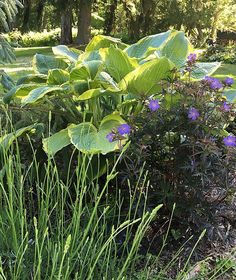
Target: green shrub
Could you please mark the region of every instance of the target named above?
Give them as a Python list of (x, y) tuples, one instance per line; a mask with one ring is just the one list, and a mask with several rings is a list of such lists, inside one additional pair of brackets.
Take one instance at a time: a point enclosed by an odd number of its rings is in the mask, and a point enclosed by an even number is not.
[[(175, 215), (178, 226), (182, 231), (192, 225), (194, 229), (196, 224), (200, 230), (207, 228), (210, 238), (217, 227), (216, 220), (218, 219), (219, 207), (232, 196), (234, 189), (234, 176), (236, 169), (236, 163), (235, 159), (236, 153), (236, 137), (232, 135), (230, 126), (235, 123), (235, 106), (227, 102), (221, 91), (234, 81), (226, 79), (224, 84), (217, 79), (208, 77), (199, 82), (179, 78), (177, 72), (175, 77), (163, 83), (163, 88), (153, 96), (140, 98), (140, 102), (144, 105), (141, 109), (130, 116), (129, 124), (132, 132), (130, 136), (131, 145), (124, 156), (123, 163), (120, 168), (121, 178), (131, 179), (131, 187), (137, 180), (138, 171), (145, 163), (145, 168), (149, 171), (146, 177), (150, 183), (149, 195), (150, 199), (149, 205), (156, 202), (164, 203), (163, 209), (164, 213), (170, 212), (173, 202), (177, 204)], [(197, 66), (186, 65), (186, 70), (190, 73)]]
[(233, 46), (226, 46), (214, 45), (216, 46), (212, 46), (208, 47), (206, 51), (204, 51), (200, 57), (201, 62), (202, 61), (211, 62), (217, 61), (222, 62), (229, 64), (236, 64), (236, 48), (233, 44)]
[[(31, 31), (27, 33), (22, 34), (20, 31), (16, 30), (3, 35), (7, 40), (10, 43), (16, 46), (27, 47), (34, 47), (51, 46), (55, 46), (59, 44), (60, 42), (61, 31), (60, 28), (59, 28), (48, 31), (46, 29), (42, 32), (35, 32)], [(100, 29), (92, 29), (92, 35), (94, 36), (99, 34), (103, 31)], [(74, 28), (72, 30), (72, 34), (74, 41), (75, 41), (77, 34), (77, 30), (78, 29)]]

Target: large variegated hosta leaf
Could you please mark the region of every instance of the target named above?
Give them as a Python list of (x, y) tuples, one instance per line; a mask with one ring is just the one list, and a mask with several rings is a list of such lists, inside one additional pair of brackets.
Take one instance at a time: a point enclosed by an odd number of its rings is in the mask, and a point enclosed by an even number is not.
[(160, 58), (157, 58), (144, 64), (139, 66), (133, 71), (126, 75), (122, 81), (120, 82), (119, 87), (123, 90), (135, 95), (149, 95), (157, 93), (161, 88), (160, 82), (165, 79), (172, 76), (171, 71), (175, 66), (171, 61), (164, 57)]
[(45, 152), (49, 155), (54, 155), (59, 151), (70, 144), (71, 142), (68, 133), (68, 128), (62, 130), (54, 134), (48, 138), (45, 138), (43, 141), (43, 147)]
[(64, 92), (65, 90), (65, 88), (58, 86), (42, 86), (37, 88), (36, 88), (30, 91), (26, 96), (21, 99), (21, 102), (23, 105), (30, 104), (37, 102), (38, 100), (43, 98), (46, 94), (53, 93), (55, 94), (56, 93)]
[(144, 58), (149, 54), (145, 54), (151, 49), (154, 51), (162, 46), (171, 35), (171, 34), (176, 31), (168, 31), (163, 33), (162, 33), (145, 37), (140, 40), (136, 43), (126, 48), (125, 51), (130, 57), (135, 57), (140, 59)]
[(0, 138), (0, 152), (2, 148), (4, 151), (8, 150), (12, 143), (19, 137), (24, 134), (28, 132), (32, 132), (36, 127), (38, 125), (31, 125), (17, 130), (16, 131), (5, 135), (1, 137)]
[(236, 90), (234, 89), (227, 89), (229, 90), (225, 90), (223, 93), (224, 97), (225, 96), (227, 100), (228, 101), (232, 103), (236, 103)]
[(122, 42), (120, 39), (102, 35), (96, 35), (98, 36), (94, 36), (93, 38), (87, 46), (86, 48), (86, 52), (92, 52), (98, 50), (102, 48), (106, 48), (111, 46), (112, 45), (116, 45), (120, 48), (123, 49), (127, 47), (127, 45), (123, 43)]
[(68, 66), (68, 64), (61, 58), (56, 57), (52, 56), (43, 55), (39, 54), (36, 54), (33, 59), (33, 67), (34, 71), (43, 74), (48, 74), (48, 71), (52, 69), (61, 69), (65, 70)]
[(217, 62), (198, 62), (200, 63), (196, 63), (194, 70), (191, 72), (191, 76), (193, 79), (200, 80), (204, 78), (205, 76), (209, 76), (213, 74), (221, 65), (221, 63)]
[(17, 85), (33, 83), (46, 83), (47, 79), (47, 75), (43, 74), (29, 74), (21, 78), (17, 81)]
[(33, 103), (44, 97), (46, 94), (53, 93), (63, 92), (66, 91), (66, 88), (58, 86), (43, 86), (39, 84), (35, 84), (31, 83), (33, 84), (25, 84), (17, 86), (16, 86), (4, 95), (3, 100), (5, 103), (9, 103), (13, 98), (18, 98), (20, 99), (22, 104), (24, 105)]
[(69, 81), (70, 75), (68, 71), (60, 69), (51, 69), (53, 70), (49, 70), (47, 78), (47, 84), (50, 85), (61, 85)]
[(72, 62), (76, 62), (78, 60), (79, 56), (79, 55), (83, 52), (76, 49), (69, 49), (67, 46), (63, 45), (58, 45), (60, 46), (52, 47), (53, 54), (57, 56), (61, 56), (66, 58)]
[(4, 103), (9, 103), (13, 98), (17, 98), (21, 99), (29, 94), (30, 91), (39, 87), (41, 85), (33, 83), (31, 84), (23, 84), (16, 86), (15, 86), (3, 96), (3, 99)]
[(192, 49), (191, 45), (189, 41), (185, 35), (184, 32), (174, 32), (163, 45), (159, 51), (157, 51), (158, 55), (161, 57), (166, 57), (175, 64), (176, 67), (179, 68), (185, 65), (186, 61), (188, 55)]
[(123, 50), (116, 48), (113, 46), (109, 47), (111, 48), (104, 48), (100, 50), (100, 54), (104, 63), (106, 71), (118, 82), (120, 82), (127, 74), (135, 69), (138, 65), (138, 63), (136, 59), (132, 58), (129, 57)]
[[(46, 153), (50, 155), (55, 155), (59, 151), (71, 143), (79, 150), (84, 153), (91, 154), (95, 154), (100, 153), (105, 154), (114, 151), (120, 148), (117, 141), (111, 143), (106, 139), (106, 135), (111, 132), (111, 130), (126, 122), (117, 114), (113, 114), (104, 118), (101, 123), (98, 130), (92, 123), (87, 122), (76, 125), (71, 125), (67, 128), (60, 131), (61, 132), (56, 133), (50, 137), (43, 140), (43, 146)], [(124, 145), (125, 141), (124, 139), (123, 143)]]

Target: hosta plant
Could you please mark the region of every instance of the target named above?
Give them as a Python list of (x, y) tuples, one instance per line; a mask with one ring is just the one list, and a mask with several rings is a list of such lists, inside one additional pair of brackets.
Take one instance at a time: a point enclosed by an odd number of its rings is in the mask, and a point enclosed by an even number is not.
[[(30, 120), (26, 122), (27, 126), (38, 123), (45, 123), (43, 146), (46, 153), (53, 155), (65, 147), (71, 144), (81, 152), (90, 154), (99, 153), (106, 154), (119, 149), (128, 140), (128, 134), (124, 135), (121, 142), (107, 143), (106, 134), (110, 131), (116, 129), (127, 122), (132, 114), (138, 114), (143, 105), (141, 100), (154, 94), (158, 94), (163, 88), (163, 83), (173, 78), (177, 70), (183, 77), (187, 74), (183, 71), (188, 55), (193, 48), (183, 32), (171, 30), (160, 34), (149, 36), (130, 46), (125, 45), (118, 39), (101, 35), (95, 36), (87, 46), (84, 52), (62, 46), (53, 47), (54, 56), (36, 55), (33, 60), (34, 74), (28, 75), (20, 79), (13, 85), (10, 79), (5, 78), (3, 83), (6, 89), (3, 99), (3, 103), (7, 104), (9, 110), (19, 109), (23, 112), (30, 112)], [(219, 67), (219, 63), (198, 63), (191, 73), (191, 79), (198, 80), (212, 73)], [(50, 113), (50, 130), (46, 124), (45, 117)]]

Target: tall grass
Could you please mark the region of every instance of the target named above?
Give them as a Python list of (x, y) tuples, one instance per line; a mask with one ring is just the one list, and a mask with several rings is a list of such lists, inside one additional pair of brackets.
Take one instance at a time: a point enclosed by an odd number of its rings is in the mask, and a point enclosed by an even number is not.
[[(184, 249), (184, 245), (177, 251), (167, 265), (160, 267), (159, 263), (160, 255), (166, 244), (171, 224), (171, 219), (160, 253), (155, 257), (146, 255), (144, 263), (140, 253), (141, 242), (150, 225), (151, 221), (156, 218), (161, 205), (157, 205), (150, 213), (146, 208), (146, 202), (148, 182), (137, 182), (137, 193), (130, 195), (128, 211), (123, 211), (124, 198), (117, 189), (115, 196), (110, 195), (109, 189), (113, 184), (116, 173), (116, 166), (120, 158), (114, 163), (113, 167), (106, 175), (102, 185), (98, 185), (98, 181), (89, 182), (86, 175), (90, 166), (91, 158), (78, 157), (78, 163), (72, 179), (69, 165), (67, 179), (62, 180), (56, 162), (50, 158), (42, 167), (36, 159), (36, 152), (32, 147), (32, 160), (28, 162), (22, 159), (17, 143), (6, 151), (0, 146), (0, 279), (22, 280), (59, 279), (99, 280), (148, 279), (169, 279), (168, 272), (177, 262), (180, 255)], [(189, 271), (189, 261), (192, 254), (194, 247), (183, 269), (175, 279), (184, 279)], [(145, 172), (141, 169), (140, 176)], [(200, 235), (199, 242), (203, 235)]]

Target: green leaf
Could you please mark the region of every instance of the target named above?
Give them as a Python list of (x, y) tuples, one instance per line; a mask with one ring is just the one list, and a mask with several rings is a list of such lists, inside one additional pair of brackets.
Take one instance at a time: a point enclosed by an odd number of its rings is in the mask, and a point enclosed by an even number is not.
[(59, 151), (70, 144), (71, 143), (70, 140), (68, 133), (68, 128), (67, 128), (58, 132), (47, 138), (43, 139), (43, 148), (45, 152), (49, 155), (54, 155)]
[(191, 77), (194, 79), (199, 80), (203, 79), (205, 76), (209, 76), (213, 74), (221, 65), (221, 63), (217, 62), (198, 62), (200, 63), (196, 63), (196, 65), (194, 69), (191, 73)]
[(190, 43), (188, 39), (185, 36), (184, 32), (174, 32), (176, 33), (172, 34), (160, 50), (161, 51), (157, 51), (161, 57), (164, 56), (174, 63), (177, 68), (178, 68), (182, 67), (185, 63), (188, 55), (192, 48)]
[(118, 93), (121, 91), (114, 92), (116, 91), (104, 90), (100, 88), (95, 88), (97, 89), (91, 89), (86, 91), (80, 95), (77, 99), (77, 100), (82, 101), (88, 100), (96, 97), (103, 96), (107, 96), (112, 95), (116, 93)]
[(25, 105), (34, 103), (45, 96), (46, 94), (54, 92), (61, 92), (65, 91), (65, 88), (60, 87), (56, 86), (42, 86), (44, 87), (39, 87), (30, 91), (28, 95), (22, 98), (21, 103)]
[(105, 64), (106, 70), (117, 82), (120, 82), (127, 74), (135, 69), (138, 65), (137, 60), (135, 59), (130, 58), (125, 52), (120, 49), (116, 48), (113, 46), (109, 47), (111, 48), (102, 49), (100, 50), (100, 54)]
[(33, 125), (29, 126), (19, 129), (14, 132), (8, 134), (1, 137), (0, 138), (0, 148), (5, 150), (5, 151), (9, 149), (13, 142), (19, 137), (24, 134), (28, 132), (33, 132), (36, 126), (37, 125)]
[(94, 80), (98, 73), (100, 73), (103, 67), (103, 62), (100, 60), (93, 60), (89, 61), (85, 61), (82, 63), (88, 70), (90, 74), (91, 79)]
[(58, 58), (53, 56), (49, 56), (38, 54), (36, 54), (33, 59), (33, 67), (34, 71), (35, 71), (42, 74), (47, 74), (50, 69), (65, 69), (69, 66), (68, 65), (62, 58)]
[(106, 135), (112, 131), (112, 129), (117, 128), (120, 124), (125, 123), (123, 119), (118, 115), (113, 114), (106, 117), (102, 122), (98, 132), (97, 128), (93, 124), (89, 123), (82, 123), (78, 125), (74, 125), (69, 128), (68, 133), (72, 144), (79, 150), (84, 153), (94, 154), (99, 153), (106, 154), (115, 150), (119, 149), (118, 142), (116, 141), (111, 143), (106, 139)]
[(120, 83), (119, 86), (121, 89), (136, 95), (150, 95), (156, 93), (162, 89), (160, 83), (162, 80), (172, 76), (171, 71), (174, 67), (174, 64), (164, 57), (153, 60), (141, 65), (127, 75), (125, 77)]
[(97, 78), (97, 79), (101, 85), (107, 89), (115, 91), (121, 91), (119, 87), (118, 86), (118, 85), (113, 79), (107, 72), (102, 72), (104, 71), (100, 72)]
[[(149, 50), (152, 49), (152, 51), (153, 51), (161, 47), (166, 41), (174, 31), (169, 31), (162, 33), (145, 37), (140, 40), (136, 43), (130, 46), (125, 49), (126, 52), (130, 57), (143, 58), (150, 54)], [(146, 53), (147, 51), (147, 55)]]
[(82, 101), (83, 101), (93, 98), (101, 96), (102, 94), (106, 92), (107, 91), (100, 89), (102, 88), (99, 88), (95, 89), (91, 89), (86, 91), (79, 96), (77, 100)]
[(123, 49), (127, 47), (127, 45), (121, 42), (121, 40), (117, 38), (113, 38), (113, 37), (101, 35), (96, 35), (98, 36), (94, 36), (93, 38), (87, 46), (86, 48), (86, 52), (94, 51), (98, 50), (102, 48), (106, 48), (111, 46), (112, 45), (116, 45), (120, 48)]
[(70, 73), (70, 81), (87, 80), (90, 78), (90, 74), (89, 71), (85, 65), (81, 64), (79, 64), (79, 65), (72, 69), (72, 71)]
[(87, 51), (81, 54), (80, 56), (80, 60), (81, 62), (90, 61), (97, 60), (101, 60), (101, 57), (99, 53), (99, 50), (94, 50), (96, 51)]
[(69, 72), (65, 70), (57, 69), (52, 69), (51, 71), (50, 69), (48, 73), (47, 84), (52, 85), (60, 85), (65, 83), (69, 80), (70, 76)]
[(14, 87), (3, 96), (3, 99), (4, 103), (8, 103), (10, 102), (12, 98), (22, 98), (28, 95), (30, 91), (39, 87), (39, 84), (25, 84), (17, 86)]
[(82, 52), (78, 50), (76, 50), (76, 52), (64, 45), (59, 45), (55, 47), (52, 47), (52, 52), (53, 50), (54, 55), (59, 56), (65, 57), (69, 59), (72, 62), (76, 62), (78, 60), (80, 52), (81, 54)]
[(236, 103), (236, 90), (234, 89), (227, 89), (229, 90), (225, 90), (223, 93), (224, 97), (225, 96), (227, 100), (228, 101), (232, 103)]
[(71, 85), (73, 90), (75, 94), (79, 94), (79, 95), (83, 93), (89, 89), (89, 85), (87, 81), (81, 80), (77, 80), (79, 81), (74, 81)]
[(32, 83), (46, 83), (47, 77), (47, 75), (43, 74), (29, 74), (21, 78), (17, 81), (17, 85)]

